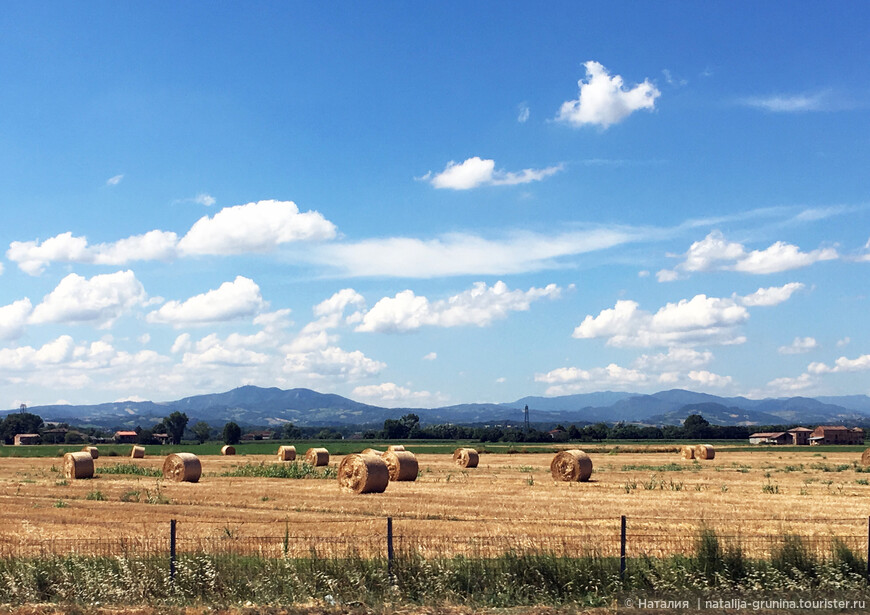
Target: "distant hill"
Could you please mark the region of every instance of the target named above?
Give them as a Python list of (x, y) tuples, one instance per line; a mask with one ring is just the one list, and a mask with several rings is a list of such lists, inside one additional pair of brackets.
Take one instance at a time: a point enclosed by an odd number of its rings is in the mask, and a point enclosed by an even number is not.
[(720, 425), (815, 424), (870, 425), (870, 397), (862, 395), (818, 398), (796, 397), (776, 399), (751, 400), (743, 397), (724, 397), (678, 389), (658, 392), (652, 395), (610, 391), (555, 397), (524, 397), (512, 402), (498, 403), (460, 404), (434, 408), (386, 408), (362, 403), (334, 394), (324, 394), (306, 388), (286, 389), (244, 386), (223, 393), (200, 395), (164, 402), (119, 402), (77, 406), (67, 405), (36, 406), (28, 409), (48, 420), (111, 428), (149, 427), (174, 411), (186, 412), (192, 423), (202, 419), (216, 426), (232, 420), (242, 425), (279, 426), (287, 422), (303, 426), (382, 425), (387, 418), (398, 418), (409, 412), (417, 413), (423, 423), (455, 423), (459, 424), (522, 423), (524, 406), (529, 405), (531, 420), (536, 423), (583, 423), (624, 421), (653, 425), (680, 424), (689, 414), (700, 413), (711, 423)]

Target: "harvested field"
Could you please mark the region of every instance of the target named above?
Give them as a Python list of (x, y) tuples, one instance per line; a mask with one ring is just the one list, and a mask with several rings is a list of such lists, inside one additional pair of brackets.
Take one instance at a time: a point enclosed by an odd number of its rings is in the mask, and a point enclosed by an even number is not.
[[(809, 448), (796, 452), (772, 450), (717, 452), (715, 459), (701, 463), (676, 457), (672, 450), (659, 453), (589, 454), (596, 469), (589, 482), (555, 482), (550, 475), (551, 454), (484, 454), (474, 471), (460, 469), (449, 454), (417, 454), (420, 471), (417, 481), (391, 483), (383, 494), (353, 495), (340, 491), (337, 479), (293, 479), (219, 476), (238, 466), (252, 463), (275, 464), (274, 455), (201, 456), (203, 475), (199, 483), (177, 483), (149, 476), (100, 474), (100, 468), (115, 465), (117, 460), (97, 459), (94, 480), (66, 481), (58, 458), (0, 458), (0, 549), (11, 549), (30, 540), (60, 539), (55, 548), (97, 536), (143, 543), (164, 538), (169, 519), (178, 519), (180, 549), (236, 540), (238, 548), (265, 548), (257, 537), (275, 537), (278, 550), (281, 535), (300, 541), (300, 552), (307, 552), (309, 538), (323, 548), (381, 551), (386, 516), (393, 517), (399, 548), (404, 540), (430, 553), (459, 552), (490, 553), (514, 545), (572, 551), (579, 548), (608, 555), (618, 552), (620, 514), (628, 517), (629, 553), (659, 555), (693, 550), (698, 529), (704, 524), (725, 536), (740, 536), (750, 552), (765, 553), (769, 545), (753, 536), (776, 537), (790, 532), (828, 546), (833, 535), (866, 542), (868, 481), (857, 452), (816, 453)], [(159, 472), (164, 459), (150, 455), (135, 465)], [(336, 467), (344, 457), (334, 455), (329, 464)], [(316, 537), (337, 536), (331, 544)]]

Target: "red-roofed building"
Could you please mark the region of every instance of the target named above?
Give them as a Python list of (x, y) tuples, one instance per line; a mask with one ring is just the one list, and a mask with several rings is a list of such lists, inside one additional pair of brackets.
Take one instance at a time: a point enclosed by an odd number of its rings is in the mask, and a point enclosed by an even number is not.
[(113, 437), (114, 441), (120, 444), (133, 444), (137, 442), (138, 434), (134, 431), (116, 431)]
[(864, 441), (864, 433), (862, 428), (849, 428), (842, 426), (818, 426), (812, 433), (809, 438), (810, 444), (844, 444), (861, 445)]

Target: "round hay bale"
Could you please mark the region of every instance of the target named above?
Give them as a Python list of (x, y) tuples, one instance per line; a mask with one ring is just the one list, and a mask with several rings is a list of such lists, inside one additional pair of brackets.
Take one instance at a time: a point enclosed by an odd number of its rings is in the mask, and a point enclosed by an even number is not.
[(404, 451), (406, 450), (404, 446), (405, 445), (390, 445), (387, 447), (387, 451)]
[(66, 453), (64, 456), (64, 474), (66, 478), (74, 480), (92, 478), (94, 475), (94, 459), (88, 451)]
[(415, 481), (419, 472), (418, 462), (415, 455), (409, 451), (389, 450), (383, 454), (382, 458), (389, 468), (389, 481)]
[(368, 448), (363, 450), (360, 454), (365, 455), (374, 455), (379, 456), (379, 457), (384, 455), (384, 451), (377, 450), (372, 448)]
[(593, 466), (590, 458), (585, 452), (575, 449), (563, 451), (555, 455), (551, 463), (551, 473), (554, 479), (558, 481), (572, 482), (579, 481), (588, 481), (592, 473)]
[(226, 455), (224, 456), (232, 455), (236, 455), (236, 449), (231, 445), (224, 445), (221, 449), (221, 455)]
[(712, 445), (703, 444), (699, 444), (694, 447), (694, 455), (696, 459), (700, 459), (709, 460), (714, 459), (715, 455), (715, 450)]
[(163, 465), (163, 477), (178, 482), (197, 482), (201, 476), (202, 472), (202, 467), (200, 461), (195, 454), (189, 453), (174, 453), (167, 456)]
[(688, 460), (694, 459), (695, 454), (695, 450), (693, 446), (689, 445), (684, 445), (686, 446), (682, 446), (680, 450), (682, 458)]
[(380, 493), (384, 492), (390, 480), (390, 474), (387, 464), (382, 458), (372, 455), (351, 454), (344, 457), (338, 468), (338, 477), (339, 485), (342, 490), (359, 494), (366, 493)]
[(277, 455), (279, 461), (292, 461), (296, 459), (296, 450), (295, 446), (279, 446)]
[(863, 452), (861, 459), (862, 466), (866, 466), (870, 465), (870, 447)]
[(305, 461), (309, 464), (316, 467), (329, 465), (329, 451), (325, 448), (309, 448), (305, 454)]
[(475, 449), (467, 448), (459, 448), (454, 451), (453, 458), (454, 462), (464, 468), (474, 468), (478, 466), (479, 460), (479, 454)]
[(142, 446), (133, 445), (131, 452), (130, 457), (137, 459), (145, 457), (145, 448)]
[(91, 455), (92, 459), (98, 459), (99, 457), (99, 452), (97, 447), (91, 446), (85, 446), (82, 450), (83, 452), (87, 452)]

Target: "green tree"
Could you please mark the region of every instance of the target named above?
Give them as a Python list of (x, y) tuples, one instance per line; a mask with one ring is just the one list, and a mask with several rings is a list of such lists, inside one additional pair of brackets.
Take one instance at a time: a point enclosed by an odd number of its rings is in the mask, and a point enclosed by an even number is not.
[(222, 433), (224, 443), (228, 445), (234, 445), (240, 442), (242, 433), (239, 425), (234, 422), (227, 422), (224, 427)]
[(43, 424), (43, 420), (40, 416), (26, 412), (18, 412), (6, 416), (0, 424), (0, 434), (7, 444), (13, 444), (15, 434), (30, 433), (38, 433)]
[(302, 437), (302, 433), (300, 429), (291, 422), (283, 425), (282, 431), (282, 436), (284, 439), (293, 440), (299, 439)]
[(85, 442), (85, 440), (81, 433), (74, 431), (70, 431), (65, 434), (64, 439), (64, 443), (69, 444), (80, 444)]
[(162, 420), (166, 428), (171, 443), (176, 445), (181, 443), (182, 438), (184, 431), (189, 419), (185, 413), (175, 411)]
[(195, 437), (199, 444), (205, 443), (209, 438), (211, 434), (211, 428), (208, 423), (203, 421), (199, 421), (192, 427), (192, 431)]
[(687, 417), (683, 424), (683, 430), (686, 438), (694, 439), (701, 438), (707, 438), (711, 432), (710, 423), (699, 414), (692, 414)]

